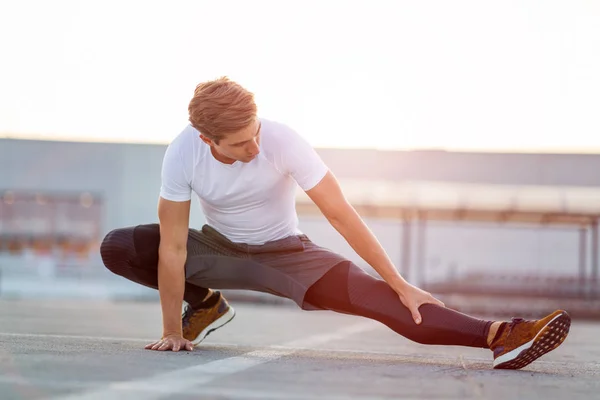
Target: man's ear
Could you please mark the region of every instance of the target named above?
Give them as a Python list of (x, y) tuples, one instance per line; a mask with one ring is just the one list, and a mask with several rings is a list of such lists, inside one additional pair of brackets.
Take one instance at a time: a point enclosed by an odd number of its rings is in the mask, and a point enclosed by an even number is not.
[(200, 137), (202, 141), (203, 141), (210, 146), (212, 146), (213, 142), (210, 138), (205, 137), (204, 135), (200, 134)]

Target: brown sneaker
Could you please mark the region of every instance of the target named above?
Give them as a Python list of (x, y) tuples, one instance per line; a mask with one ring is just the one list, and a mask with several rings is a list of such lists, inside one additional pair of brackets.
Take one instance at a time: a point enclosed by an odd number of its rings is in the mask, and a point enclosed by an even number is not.
[(513, 318), (511, 323), (505, 323), (499, 328), (504, 330), (492, 341), (490, 348), (494, 354), (494, 360), (493, 365), (494, 369), (521, 369), (543, 355), (557, 348), (566, 338), (570, 329), (571, 319), (568, 313), (562, 310), (558, 310), (539, 320), (528, 321), (521, 318)]
[(203, 341), (205, 337), (213, 331), (223, 326), (232, 320), (235, 315), (235, 310), (228, 303), (221, 293), (217, 291), (211, 297), (215, 296), (219, 297), (215, 300), (209, 297), (208, 301), (214, 305), (208, 307), (194, 310), (188, 305), (185, 309), (182, 318), (183, 337), (196, 345)]

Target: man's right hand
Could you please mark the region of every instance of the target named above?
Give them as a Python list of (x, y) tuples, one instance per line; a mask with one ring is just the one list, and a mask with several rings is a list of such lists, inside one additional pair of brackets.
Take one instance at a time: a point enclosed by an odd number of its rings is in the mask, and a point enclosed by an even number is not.
[(173, 334), (165, 336), (160, 340), (149, 344), (145, 346), (145, 349), (150, 350), (165, 351), (170, 350), (176, 352), (180, 350), (184, 350), (193, 351), (193, 344), (189, 341), (185, 339), (179, 334)]

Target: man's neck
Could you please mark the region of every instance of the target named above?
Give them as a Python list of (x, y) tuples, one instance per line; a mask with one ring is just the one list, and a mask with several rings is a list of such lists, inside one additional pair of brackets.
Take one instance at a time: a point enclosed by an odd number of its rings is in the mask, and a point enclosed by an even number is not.
[(236, 160), (224, 156), (220, 154), (211, 146), (210, 145), (210, 150), (213, 157), (218, 161), (224, 164), (226, 164), (230, 165), (234, 163), (235, 163)]

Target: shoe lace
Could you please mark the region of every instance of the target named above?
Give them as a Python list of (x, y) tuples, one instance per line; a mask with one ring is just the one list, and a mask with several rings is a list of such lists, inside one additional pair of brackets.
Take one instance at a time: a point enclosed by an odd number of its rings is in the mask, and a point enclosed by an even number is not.
[(183, 314), (182, 315), (182, 324), (184, 327), (189, 325), (190, 321), (191, 318), (194, 312), (194, 311), (191, 306), (187, 305), (184, 310)]
[(519, 317), (514, 317), (508, 325), (507, 329), (508, 327), (507, 333), (509, 334), (512, 332), (513, 328), (522, 323), (526, 322), (527, 321), (523, 318)]

